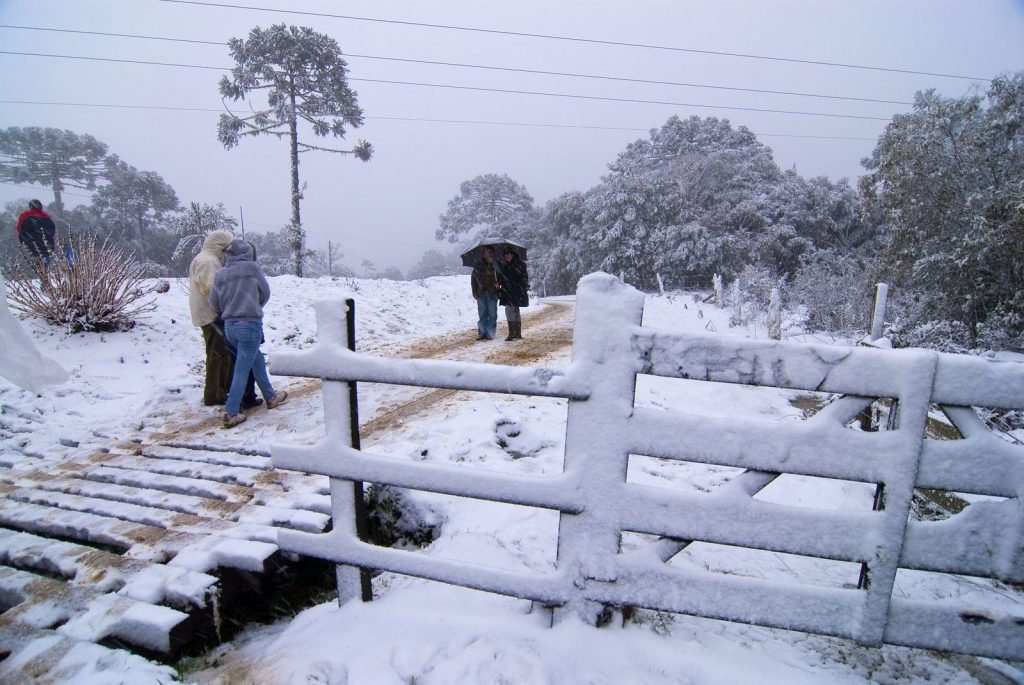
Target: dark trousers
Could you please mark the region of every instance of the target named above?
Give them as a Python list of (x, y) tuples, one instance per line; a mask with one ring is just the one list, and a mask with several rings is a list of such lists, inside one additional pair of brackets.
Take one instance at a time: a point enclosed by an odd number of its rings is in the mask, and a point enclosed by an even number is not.
[(19, 240), (28, 250), (35, 259), (42, 259), (48, 264), (50, 260), (50, 255), (54, 248), (54, 244), (55, 236), (53, 230), (44, 231), (27, 221), (26, 224), (19, 233)]
[(206, 362), (204, 392), (203, 399), (205, 405), (225, 404), (232, 376), (233, 364), (224, 337), (215, 322), (201, 327), (205, 346)]

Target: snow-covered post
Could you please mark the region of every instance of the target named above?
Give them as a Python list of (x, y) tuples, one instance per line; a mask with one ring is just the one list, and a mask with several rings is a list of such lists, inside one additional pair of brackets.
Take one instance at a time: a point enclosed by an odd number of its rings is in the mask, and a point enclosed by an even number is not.
[(728, 299), (733, 308), (733, 312), (730, 321), (733, 325), (742, 325), (746, 323), (743, 312), (742, 292), (739, 277), (730, 286)]
[(782, 340), (782, 310), (781, 297), (779, 288), (771, 288), (767, 325), (768, 335), (771, 339), (778, 340)]
[(722, 307), (725, 300), (723, 280), (721, 275), (717, 273), (713, 275), (713, 280), (712, 284), (714, 293), (714, 305)]
[(869, 339), (873, 341), (881, 338), (883, 334), (885, 312), (887, 305), (888, 285), (884, 283), (877, 283), (875, 289), (874, 307), (871, 326), (869, 334)]
[(642, 318), (644, 295), (607, 274), (596, 273), (584, 277), (578, 285), (573, 340), (572, 375), (588, 379), (590, 384), (589, 400), (569, 400), (564, 463), (564, 470), (578, 485), (576, 489), (584, 498), (584, 510), (577, 514), (562, 513), (560, 517), (557, 558), (558, 571), (564, 576), (569, 601), (556, 611), (555, 620), (573, 614), (592, 625), (596, 623), (602, 608), (600, 604), (584, 597), (583, 591), (589, 582), (615, 582), (620, 539), (616, 507), (622, 506), (630, 450), (623, 440), (629, 433), (629, 419), (632, 414), (636, 374), (632, 337)]
[(656, 272), (656, 279), (658, 286), (660, 295), (664, 296), (665, 294), (664, 282), (660, 273)]
[[(323, 380), (323, 396), (325, 419), (329, 441), (352, 447), (358, 450), (360, 446), (356, 383)], [(367, 534), (367, 517), (362, 482), (341, 480), (331, 478), (330, 489), (333, 528), (337, 531), (356, 536), (365, 541)], [(335, 303), (325, 302), (317, 303), (317, 321), (319, 334), (328, 340), (341, 340), (343, 335), (349, 349), (355, 351), (355, 327), (354, 300), (349, 298), (345, 300), (345, 329), (340, 331), (339, 318), (334, 312), (323, 311)], [(347, 565), (339, 565), (335, 567), (339, 605), (358, 598), (364, 601), (372, 601), (372, 590), (369, 570)], [(347, 416), (349, 421), (331, 420), (331, 416)]]
[[(357, 587), (362, 601), (371, 601), (373, 597), (370, 573), (369, 569), (338, 566), (336, 572), (338, 583), (340, 600), (343, 577), (346, 589), (351, 586), (350, 597), (355, 599)], [(352, 481), (354, 518), (357, 535), (363, 542), (369, 538), (368, 517), (364, 495), (363, 483), (359, 481)], [(358, 397), (356, 381), (346, 382), (349, 398), (349, 423), (350, 444), (353, 449), (361, 449), (359, 430)], [(348, 297), (345, 301), (346, 309), (346, 339), (348, 349), (354, 352), (356, 348), (355, 323), (355, 300)]]

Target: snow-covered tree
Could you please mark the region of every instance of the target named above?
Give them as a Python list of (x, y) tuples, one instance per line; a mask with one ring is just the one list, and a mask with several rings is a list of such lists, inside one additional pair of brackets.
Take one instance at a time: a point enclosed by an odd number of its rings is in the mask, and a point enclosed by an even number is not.
[[(439, 227), (434, 235), (438, 239), (452, 242), (494, 234), (500, 229), (510, 233), (506, 238), (516, 238), (520, 232), (527, 229), (533, 208), (533, 200), (526, 188), (513, 180), (506, 174), (485, 174), (461, 183), (459, 194), (449, 201), (446, 212), (439, 217)], [(476, 235), (470, 235), (473, 229), (478, 229)]]
[[(744, 127), (734, 129), (726, 119), (691, 117), (685, 120), (673, 116), (660, 129), (652, 130), (648, 138), (631, 143), (609, 167), (611, 173), (603, 179), (605, 187), (628, 179), (634, 186), (644, 184), (660, 188), (659, 193), (674, 213), (672, 234), (660, 236), (665, 248), (658, 251), (663, 260), (657, 268), (664, 273), (681, 276), (718, 271), (733, 278), (769, 244), (772, 256), (788, 255), (792, 250), (780, 247), (759, 234), (774, 223), (770, 198), (783, 177), (769, 148), (757, 141), (756, 136)], [(776, 231), (776, 237), (791, 242), (783, 233)]]
[(231, 112), (221, 115), (218, 127), (218, 139), (229, 150), (247, 136), (270, 135), (288, 139), (291, 176), (291, 219), (289, 241), (293, 257), (293, 274), (302, 277), (305, 249), (305, 231), (301, 223), (301, 204), (302, 192), (299, 173), (299, 152), (322, 151), (354, 156), (366, 162), (372, 157), (372, 145), (362, 140), (349, 149), (340, 149), (312, 143), (300, 138), (300, 126), (308, 126), (314, 136), (344, 138), (347, 128), (357, 128), (363, 124), (363, 113), (358, 104), (356, 92), (349, 87), (346, 64), (336, 40), (309, 28), (280, 24), (265, 29), (253, 28), (246, 40), (234, 38), (227, 43), (235, 63), (230, 77), (222, 77), (219, 86), (222, 97), (233, 101), (246, 100), (254, 93), (265, 91), (266, 105), (255, 105), (249, 101), (254, 111), (243, 116)]
[(781, 179), (781, 172), (774, 161), (771, 149), (759, 142), (754, 134), (745, 127), (733, 128), (728, 120), (692, 116), (685, 120), (673, 115), (660, 129), (652, 130), (648, 139), (633, 142), (609, 167), (612, 176), (659, 176), (675, 182), (679, 186), (680, 198), (688, 209), (697, 213), (719, 204), (734, 204), (739, 198), (773, 185)]
[(531, 232), (522, 239), (531, 249), (529, 261), (531, 280), (537, 290), (547, 294), (572, 294), (580, 277), (586, 274), (587, 257), (572, 236), (582, 231), (586, 220), (585, 195), (580, 192), (570, 192), (554, 198), (546, 204)]
[(790, 290), (792, 299), (802, 305), (805, 319), (805, 324), (810, 330), (852, 333), (863, 333), (867, 331), (871, 315), (872, 301), (869, 269), (864, 260), (840, 250), (812, 250), (801, 257), (801, 266), (797, 273)]
[(993, 331), (1003, 331), (1014, 346), (1024, 343), (1024, 294), (1019, 286), (1024, 278), (1024, 71), (1012, 76), (994, 79), (985, 96), (978, 94), (956, 98), (944, 98), (931, 91), (916, 94), (913, 112), (896, 116), (883, 133), (871, 157), (862, 162), (870, 172), (860, 180), (869, 204), (882, 212), (890, 228), (887, 247), (882, 254), (883, 278), (893, 284), (897, 296), (909, 294), (929, 306), (914, 308), (921, 321), (960, 321), (975, 339)]
[(104, 176), (108, 182), (95, 191), (91, 205), (104, 219), (108, 225), (117, 226), (123, 230), (133, 232), (137, 256), (144, 255), (162, 262), (167, 262), (148, 248), (147, 229), (154, 225), (160, 225), (168, 215), (179, 209), (179, 201), (173, 188), (156, 172), (139, 170), (121, 160), (115, 155), (110, 155), (106, 160)]
[(437, 250), (427, 250), (417, 263), (408, 270), (408, 279), (413, 280), (427, 278), (432, 276), (449, 275), (457, 272), (461, 265), (458, 254), (454, 253), (446, 255)]
[[(0, 240), (0, 265), (7, 273), (14, 261), (22, 255), (21, 243), (8, 235)], [(0, 226), (4, 227), (10, 234), (14, 232), (10, 227), (15, 226), (19, 214), (26, 209), (28, 198), (7, 202), (0, 213)]]
[(679, 213), (678, 197), (675, 186), (667, 181), (653, 178), (615, 176), (586, 194), (584, 222), (570, 236), (584, 258), (583, 266), (588, 271), (597, 270), (622, 274), (627, 282), (641, 288), (652, 288), (656, 286), (655, 275), (657, 271), (671, 272), (671, 265), (666, 258), (677, 242), (676, 236)]
[(53, 208), (59, 212), (63, 209), (62, 192), (67, 186), (90, 190), (95, 189), (97, 180), (104, 175), (107, 146), (88, 134), (78, 134), (68, 130), (34, 127), (10, 127), (0, 132), (0, 181), (22, 184), (26, 183), (43, 185), (51, 189), (54, 197)]
[(225, 230), (234, 233), (239, 222), (227, 214), (223, 204), (211, 205), (192, 202), (187, 209), (169, 220), (168, 227), (177, 237), (177, 243), (171, 256), (173, 271), (177, 273), (187, 272), (188, 264), (201, 248), (206, 236), (212, 231)]
[(808, 240), (818, 249), (835, 249), (845, 253), (856, 251), (879, 238), (880, 224), (864, 211), (862, 195), (844, 179), (834, 182), (823, 176), (805, 179), (794, 170), (787, 170), (768, 201), (774, 210), (773, 218), (775, 223), (784, 223), (793, 227), (797, 235)]
[[(290, 274), (294, 264), (290, 238), (291, 234), (290, 226), (285, 226), (278, 230), (262, 232), (247, 231), (245, 239), (252, 243), (256, 250), (257, 262), (263, 270), (267, 276), (274, 276)], [(302, 257), (304, 261), (309, 259), (313, 256), (311, 251), (307, 250)]]

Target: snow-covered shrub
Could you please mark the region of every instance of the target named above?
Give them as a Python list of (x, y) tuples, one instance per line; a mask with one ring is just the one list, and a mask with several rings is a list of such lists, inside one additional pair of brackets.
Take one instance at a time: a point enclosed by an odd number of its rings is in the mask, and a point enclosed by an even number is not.
[(122, 331), (133, 328), (139, 315), (153, 309), (153, 301), (145, 299), (153, 289), (144, 283), (145, 271), (143, 266), (106, 241), (98, 244), (88, 236), (64, 245), (59, 238), (49, 266), (37, 259), (15, 261), (8, 279), (10, 307), (15, 310), (67, 328), (69, 333)]
[(781, 278), (769, 269), (747, 265), (733, 283), (730, 289), (730, 304), (733, 310), (730, 319), (730, 324), (736, 326), (749, 324), (759, 315), (767, 314), (771, 301), (771, 294), (773, 289), (778, 289), (781, 296), (780, 302), (785, 303), (785, 288)]
[(942, 352), (957, 353), (968, 353), (973, 347), (970, 331), (967, 325), (959, 321), (941, 320), (943, 321), (929, 321), (908, 325), (895, 324), (886, 328), (886, 335), (892, 342), (895, 347), (920, 347)]
[(1024, 350), (1024, 317), (1017, 312), (1024, 311), (1024, 293), (1017, 293), (1011, 302), (999, 307), (977, 326), (977, 346), (984, 349), (995, 350)]
[(371, 484), (365, 494), (368, 524), (368, 540), (374, 544), (381, 546), (421, 547), (430, 544), (439, 534), (440, 520), (437, 514), (418, 504), (401, 489), (389, 485)]
[(865, 263), (854, 257), (827, 250), (818, 250), (801, 258), (801, 264), (790, 290), (792, 301), (802, 305), (806, 316), (805, 325), (809, 330), (845, 333), (856, 331), (866, 331), (870, 323), (873, 300), (870, 283)]

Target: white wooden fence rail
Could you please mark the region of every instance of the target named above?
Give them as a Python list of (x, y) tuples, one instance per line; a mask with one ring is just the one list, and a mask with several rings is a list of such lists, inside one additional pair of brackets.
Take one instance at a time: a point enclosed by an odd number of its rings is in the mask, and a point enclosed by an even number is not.
[[(1024, 657), (1024, 612), (979, 610), (961, 602), (908, 600), (892, 595), (898, 568), (986, 577), (1024, 583), (1024, 448), (991, 434), (971, 407), (1024, 408), (1024, 364), (914, 350), (890, 350), (799, 344), (715, 335), (689, 335), (642, 327), (643, 295), (606, 274), (583, 278), (578, 289), (572, 363), (565, 372), (440, 361), (380, 359), (346, 349), (344, 309), (336, 303), (318, 304), (319, 343), (307, 352), (274, 355), (274, 373), (323, 379), (327, 435), (313, 447), (274, 446), (274, 466), (328, 475), (332, 480), (334, 529), (326, 535), (281, 531), (281, 548), (337, 562), (340, 602), (360, 596), (358, 569), (381, 569), (533, 600), (595, 623), (603, 606), (635, 606), (850, 638), (867, 645), (890, 643), (1013, 659)], [(349, 383), (362, 381), (567, 398), (568, 409), (563, 473), (549, 477), (518, 476), (413, 462), (362, 452), (346, 418), (353, 409)], [(356, 535), (354, 483), (362, 481), (559, 510), (556, 570), (546, 574), (513, 572), (367, 544)], [(637, 374), (831, 393), (842, 397), (797, 426), (740, 417), (720, 419), (634, 406)], [(835, 588), (687, 570), (664, 563), (693, 540), (861, 564), (860, 586)], [(875, 511), (828, 511), (786, 506), (756, 499), (754, 495), (782, 473), (879, 484)], [(711, 494), (689, 494), (626, 482), (631, 454), (737, 467), (746, 472)], [(914, 487), (994, 496), (942, 522), (909, 521)], [(862, 410), (881, 397), (895, 401), (896, 420), (888, 431), (866, 432), (848, 426)], [(964, 439), (939, 441), (924, 436), (930, 406), (939, 404)], [(623, 554), (620, 543), (624, 531), (661, 536), (650, 548)]]

